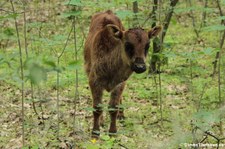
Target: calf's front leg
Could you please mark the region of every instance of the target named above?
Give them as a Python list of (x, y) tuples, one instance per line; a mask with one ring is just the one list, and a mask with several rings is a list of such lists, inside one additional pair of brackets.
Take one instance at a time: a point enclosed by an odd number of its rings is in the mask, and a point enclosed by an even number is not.
[(109, 102), (109, 110), (111, 121), (109, 131), (110, 135), (111, 135), (117, 132), (116, 121), (119, 109), (119, 107), (118, 107), (120, 103), (121, 96), (125, 86), (125, 82), (123, 82), (121, 83), (114, 88), (111, 93), (111, 98)]
[(93, 115), (94, 119), (93, 122), (92, 137), (94, 138), (98, 138), (100, 134), (100, 120), (103, 112), (102, 109), (101, 105), (100, 105), (102, 102), (103, 89), (100, 87), (95, 85), (96, 83), (90, 81), (90, 86), (92, 94), (93, 102), (93, 109), (94, 107)]
[[(123, 107), (119, 107), (119, 111), (117, 117), (118, 120), (124, 120), (125, 119), (124, 112), (124, 108)], [(122, 105), (122, 96), (120, 99), (120, 105)]]

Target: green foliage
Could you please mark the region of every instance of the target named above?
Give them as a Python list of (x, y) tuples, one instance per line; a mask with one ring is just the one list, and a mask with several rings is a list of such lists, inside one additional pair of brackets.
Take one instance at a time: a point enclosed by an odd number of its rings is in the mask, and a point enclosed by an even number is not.
[(88, 149), (99, 149), (101, 147), (91, 144), (89, 144), (85, 147)]
[(70, 0), (66, 2), (65, 1), (65, 5), (79, 6), (83, 6), (83, 3), (82, 5), (81, 0)]
[(81, 61), (73, 61), (69, 62), (69, 63), (67, 67), (67, 69), (72, 70), (77, 70), (81, 68)]
[(46, 81), (47, 79), (47, 72), (44, 67), (36, 63), (31, 60), (27, 60), (25, 63), (25, 69), (29, 70), (28, 71), (28, 73), (26, 77), (34, 84), (37, 84), (41, 82), (42, 81)]
[(177, 13), (184, 13), (185, 12), (186, 13), (191, 11), (200, 12), (208, 12), (209, 13), (214, 11), (214, 9), (212, 8), (207, 8), (200, 6), (191, 6), (193, 7), (179, 8), (175, 8), (174, 12)]
[(110, 137), (107, 135), (101, 135), (100, 138), (100, 140), (92, 139), (90, 142), (84, 143), (82, 145), (83, 148), (92, 149), (98, 149), (102, 148), (109, 149), (114, 147), (114, 143), (116, 139), (112, 137)]
[(220, 122), (220, 118), (218, 114), (218, 112), (214, 111), (213, 111), (202, 110), (198, 112), (194, 115), (193, 120), (193, 124), (199, 128), (203, 131), (207, 131), (211, 130), (213, 125)]
[(17, 14), (12, 13), (12, 14), (1, 15), (0, 17), (0, 21), (7, 19), (12, 19), (17, 17), (19, 15)]
[(111, 137), (110, 137), (107, 135), (102, 135), (101, 138), (104, 142), (102, 147), (107, 148), (112, 148), (114, 144), (115, 140), (115, 138)]
[(68, 17), (66, 18), (73, 16), (80, 16), (82, 12), (83, 11), (69, 11), (71, 12), (66, 12), (61, 15), (64, 17)]
[(225, 30), (225, 26), (223, 25), (211, 25), (213, 26), (208, 26), (204, 28), (203, 27), (203, 31), (221, 31)]
[(14, 29), (9, 27), (6, 27), (6, 29), (5, 27), (0, 35), (0, 39), (3, 40), (10, 40), (8, 39), (12, 40), (15, 40), (16, 39), (14, 35)]
[(132, 11), (128, 10), (122, 10), (124, 11), (121, 10), (119, 11), (117, 11), (115, 12), (117, 16), (123, 20), (128, 19), (132, 17), (134, 13)]
[(9, 37), (14, 35), (14, 30), (11, 28), (5, 28), (3, 32), (5, 35)]

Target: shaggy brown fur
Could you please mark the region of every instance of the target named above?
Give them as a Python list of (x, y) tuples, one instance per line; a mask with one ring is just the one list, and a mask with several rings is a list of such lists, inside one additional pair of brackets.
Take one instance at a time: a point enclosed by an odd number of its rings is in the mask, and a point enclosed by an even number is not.
[(149, 46), (149, 39), (157, 35), (160, 31), (162, 27), (156, 27), (151, 30), (147, 32), (140, 28), (136, 28), (130, 29), (126, 31), (125, 30), (120, 20), (112, 11), (108, 10), (108, 11), (95, 14), (92, 18), (90, 26), (89, 33), (87, 39), (85, 43), (84, 53), (85, 65), (85, 69), (89, 79), (89, 85), (92, 93), (93, 101), (93, 107), (95, 110), (93, 113), (94, 118), (93, 131), (92, 130), (93, 137), (98, 137), (100, 129), (100, 118), (102, 114), (102, 110), (101, 106), (99, 106), (102, 102), (102, 96), (104, 90), (111, 92), (111, 98), (109, 103), (111, 122), (109, 130), (110, 133), (117, 133), (116, 122), (116, 116), (123, 117), (123, 112), (118, 109), (118, 105), (122, 103), (121, 95), (123, 91), (125, 86), (125, 82), (133, 72), (140, 73), (146, 71), (145, 60)]

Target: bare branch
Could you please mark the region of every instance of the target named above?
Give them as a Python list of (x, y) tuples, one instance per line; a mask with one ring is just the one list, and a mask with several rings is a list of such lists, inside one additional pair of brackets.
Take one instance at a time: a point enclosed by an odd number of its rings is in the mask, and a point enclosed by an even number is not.
[[(222, 37), (220, 41), (220, 49), (221, 51), (216, 53), (215, 61), (212, 63), (214, 64), (213, 69), (213, 73), (212, 75), (214, 78), (215, 72), (216, 74), (217, 62), (220, 57), (220, 54), (222, 50), (224, 44), (225, 36), (225, 31), (224, 29)], [(219, 1), (220, 0), (215, 1), (217, 2), (217, 5), (219, 10), (220, 16), (224, 16), (224, 15), (221, 8)], [(225, 25), (225, 20), (221, 20), (221, 25)]]
[[(24, 130), (25, 132), (24, 119), (24, 78), (23, 65), (22, 50), (20, 39), (18, 26), (17, 22), (17, 18), (15, 17), (14, 19), (16, 31), (17, 36), (17, 40), (19, 48), (20, 62), (20, 71), (22, 72), (20, 72), (22, 82), (21, 80), (21, 95), (22, 107), (21, 111), (22, 127), (22, 143), (24, 147), (25, 143), (25, 137)], [(12, 9), (12, 12), (15, 13), (15, 9), (13, 4), (13, 0), (10, 0), (11, 5)]]
[(167, 14), (165, 19), (164, 20), (164, 28), (163, 26), (164, 31), (162, 33), (162, 44), (163, 42), (167, 32), (168, 26), (169, 28), (170, 21), (172, 17), (174, 11), (174, 7), (175, 7), (179, 0), (171, 0), (170, 7), (168, 14)]

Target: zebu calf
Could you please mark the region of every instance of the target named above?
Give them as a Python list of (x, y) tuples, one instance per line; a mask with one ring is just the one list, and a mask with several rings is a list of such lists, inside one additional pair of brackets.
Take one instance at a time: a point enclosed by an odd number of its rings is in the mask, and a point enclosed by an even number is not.
[(85, 43), (84, 53), (85, 65), (85, 69), (89, 79), (89, 85), (92, 93), (93, 101), (93, 107), (96, 111), (93, 111), (94, 120), (92, 134), (93, 137), (98, 137), (100, 129), (100, 118), (102, 114), (102, 110), (101, 106), (99, 106), (102, 102), (102, 96), (104, 90), (111, 92), (111, 98), (109, 102), (109, 111), (111, 119), (111, 125), (110, 123), (109, 133), (117, 133), (116, 122), (116, 117), (123, 117), (123, 111), (119, 110), (118, 105), (122, 103), (121, 95), (123, 91), (125, 86), (125, 82), (133, 72), (140, 73), (144, 72), (146, 69), (145, 61), (147, 53), (149, 48), (150, 38), (154, 37), (161, 31), (161, 27), (155, 27), (147, 32), (140, 28), (134, 28), (127, 30), (125, 30), (120, 20), (112, 11), (108, 10), (108, 11), (100, 13), (95, 14), (92, 18), (90, 26), (89, 33), (87, 39)]

